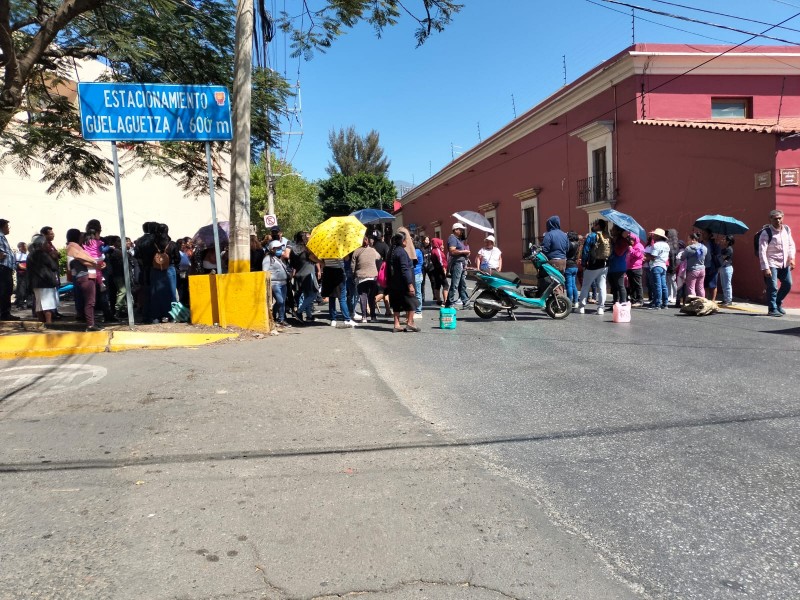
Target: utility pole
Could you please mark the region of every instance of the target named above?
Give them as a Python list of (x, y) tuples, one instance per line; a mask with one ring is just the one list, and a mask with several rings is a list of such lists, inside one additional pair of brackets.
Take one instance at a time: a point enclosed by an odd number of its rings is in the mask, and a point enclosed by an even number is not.
[(250, 255), (249, 246), (250, 224), (250, 154), (252, 63), (253, 30), (254, 20), (253, 0), (238, 0), (235, 34), (235, 53), (234, 76), (232, 95), (232, 118), (233, 132), (231, 168), (229, 231), (229, 273), (243, 273), (250, 272)]

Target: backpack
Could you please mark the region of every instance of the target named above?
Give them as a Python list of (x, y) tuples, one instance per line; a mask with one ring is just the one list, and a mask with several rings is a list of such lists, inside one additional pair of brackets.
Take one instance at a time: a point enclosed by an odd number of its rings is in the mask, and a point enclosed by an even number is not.
[(431, 249), (422, 249), (423, 257), (423, 271), (426, 273), (432, 273), (435, 269), (435, 265), (432, 259)]
[[(754, 236), (754, 252), (756, 256), (759, 256), (760, 237), (762, 232), (766, 231), (768, 240), (768, 244), (772, 242), (773, 234), (772, 229), (770, 225), (764, 225)], [(788, 225), (784, 224), (783, 227), (786, 228), (788, 234), (791, 235), (791, 231)]]
[(381, 265), (378, 273), (377, 280), (377, 284), (380, 288), (384, 289), (388, 287), (388, 282), (387, 263), (385, 260)]
[(607, 260), (610, 255), (610, 240), (599, 232), (596, 232), (595, 242), (591, 250), (591, 258), (596, 261), (600, 261)]
[(155, 246), (156, 252), (153, 257), (152, 264), (152, 268), (160, 271), (164, 271), (168, 269), (170, 265), (170, 258), (166, 251), (168, 249), (166, 248), (162, 251), (159, 250), (157, 246)]

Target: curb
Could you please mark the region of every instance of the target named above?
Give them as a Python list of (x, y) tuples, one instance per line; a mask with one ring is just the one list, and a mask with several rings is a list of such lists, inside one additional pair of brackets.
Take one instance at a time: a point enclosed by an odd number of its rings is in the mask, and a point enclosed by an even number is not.
[(197, 333), (169, 333), (125, 331), (104, 331), (102, 332), (52, 332), (3, 336), (0, 340), (0, 359), (34, 358), (109, 352), (117, 352), (135, 349), (162, 349), (174, 347), (185, 347), (205, 345), (226, 339), (236, 338), (240, 335), (235, 333), (221, 334)]

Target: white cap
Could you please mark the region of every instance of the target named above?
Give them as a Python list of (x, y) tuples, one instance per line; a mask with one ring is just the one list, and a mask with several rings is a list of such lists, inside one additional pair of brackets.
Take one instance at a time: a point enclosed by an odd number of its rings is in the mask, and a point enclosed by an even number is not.
[(486, 235), (485, 241), (488, 241), (495, 242), (495, 237), (492, 235), (488, 235), (487, 237)]
[(283, 246), (282, 242), (278, 240), (274, 240), (270, 242), (268, 247), (270, 250), (278, 248)]
[(466, 230), (466, 226), (459, 222), (457, 222), (452, 226), (451, 230), (460, 229)]

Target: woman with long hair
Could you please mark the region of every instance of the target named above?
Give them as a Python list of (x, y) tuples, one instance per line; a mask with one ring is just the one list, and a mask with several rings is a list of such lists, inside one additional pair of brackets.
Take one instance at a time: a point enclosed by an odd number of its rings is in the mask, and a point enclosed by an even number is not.
[[(176, 270), (180, 263), (180, 252), (177, 245), (169, 238), (169, 227), (165, 224), (158, 224), (155, 230), (155, 234), (153, 239), (154, 253), (150, 270), (150, 301), (146, 318), (153, 323), (169, 321), (169, 313), (172, 307), (172, 303), (177, 301), (177, 279)], [(164, 254), (167, 258), (161, 258)]]
[(377, 264), (381, 259), (380, 254), (369, 244), (369, 238), (365, 236), (362, 243), (362, 247), (355, 250), (352, 255), (351, 264), (356, 283), (361, 313), (361, 323), (367, 322), (369, 313), (369, 321), (376, 321), (376, 294), (378, 289), (377, 282), (378, 271)]
[(628, 259), (628, 255), (630, 248), (628, 237), (629, 233), (623, 230), (614, 224), (611, 229), (611, 250), (608, 262), (608, 272), (607, 277), (609, 281), (613, 299), (613, 303), (624, 303), (628, 301), (627, 292), (624, 282), (627, 269)]
[(103, 329), (95, 324), (95, 307), (98, 284), (96, 283), (97, 271), (102, 264), (87, 253), (81, 245), (83, 235), (80, 230), (72, 228), (66, 232), (68, 267), (73, 284), (80, 294), (82, 301), (81, 305), (86, 325), (86, 331), (99, 331)]
[(29, 285), (33, 289), (35, 300), (35, 311), (40, 321), (46, 325), (52, 323), (53, 314), (59, 306), (57, 280), (58, 264), (49, 253), (45, 251), (46, 237), (37, 233), (32, 239), (27, 260), (27, 274)]
[[(394, 332), (400, 332), (405, 331), (418, 332), (421, 330), (414, 324), (414, 314), (417, 304), (415, 283), (413, 269), (406, 247), (410, 242), (403, 233), (397, 233), (392, 236), (389, 257), (389, 272), (388, 285), (390, 303), (394, 316)], [(406, 324), (402, 327), (399, 316), (402, 311), (406, 311)]]

